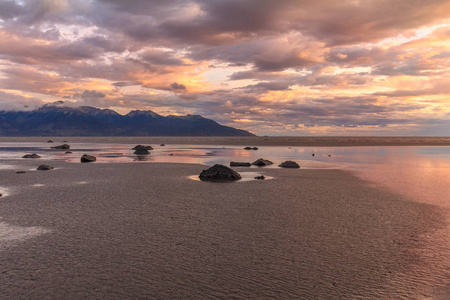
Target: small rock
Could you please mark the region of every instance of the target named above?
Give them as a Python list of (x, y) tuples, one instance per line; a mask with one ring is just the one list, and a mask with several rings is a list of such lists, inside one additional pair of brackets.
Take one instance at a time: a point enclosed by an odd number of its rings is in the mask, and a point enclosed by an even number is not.
[(314, 152), (312, 155), (313, 156), (315, 156)]
[(169, 156), (173, 156), (175, 154), (171, 153), (170, 152)]
[(3, 196), (0, 192), (0, 197), (2, 197)]
[(266, 166), (271, 165), (274, 163), (270, 161), (261, 158), (252, 163), (252, 165), (261, 166)]
[(258, 148), (256, 147), (250, 147), (248, 146), (243, 149), (245, 150), (258, 150)]
[(54, 146), (50, 148), (55, 149), (62, 150), (66, 150), (70, 149), (70, 145), (66, 144), (62, 144), (64, 145)]
[(47, 143), (53, 143), (53, 141), (52, 140), (48, 140)]
[(278, 166), (280, 167), (287, 168), (300, 168), (300, 167), (296, 162), (292, 161), (286, 161), (282, 163)]
[(265, 176), (263, 175), (258, 176), (254, 177), (254, 179), (260, 180), (264, 180), (265, 178)]
[(36, 169), (39, 170), (51, 170), (55, 168), (47, 165), (41, 165)]
[(74, 153), (71, 151), (67, 151), (64, 153), (69, 154)]
[(137, 149), (134, 153), (136, 155), (149, 155), (150, 153), (147, 149), (141, 148)]
[(153, 150), (152, 146), (138, 145), (133, 148), (131, 149), (134, 150), (142, 150), (140, 149), (149, 150)]
[(27, 154), (22, 157), (23, 158), (40, 158), (42, 157), (34, 153), (32, 154)]
[(252, 165), (248, 162), (230, 162), (230, 166), (233, 167), (249, 167)]
[(242, 178), (240, 174), (237, 172), (228, 167), (227, 167), (223, 165), (217, 164), (212, 167), (206, 170), (203, 170), (199, 176), (200, 180), (204, 181), (223, 182), (230, 181), (234, 181), (238, 180)]
[(328, 157), (331, 157), (331, 155), (328, 155)]
[(160, 146), (165, 146), (165, 144), (160, 144)]
[(94, 162), (96, 161), (96, 157), (94, 156), (89, 155), (85, 154), (81, 157), (81, 163), (85, 163)]
[(16, 174), (23, 174), (27, 172), (24, 171), (17, 171)]

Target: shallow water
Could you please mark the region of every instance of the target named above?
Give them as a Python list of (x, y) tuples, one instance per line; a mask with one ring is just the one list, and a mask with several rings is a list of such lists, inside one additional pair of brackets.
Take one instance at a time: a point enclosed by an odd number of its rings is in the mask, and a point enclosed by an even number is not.
[[(286, 160), (293, 160), (299, 163), (303, 169), (344, 169), (351, 170), (359, 176), (376, 184), (398, 192), (415, 201), (450, 207), (450, 151), (450, 147), (446, 146), (373, 146), (341, 147), (292, 147), (262, 146), (257, 150), (244, 150), (242, 146), (234, 146), (170, 145), (162, 146), (154, 145), (150, 155), (139, 156), (133, 154), (134, 144), (106, 143), (70, 143), (72, 153), (68, 154), (64, 151), (49, 149), (58, 143), (10, 143), (2, 142), (0, 146), (0, 160), (19, 159), (25, 154), (36, 153), (44, 159), (65, 161), (77, 164), (84, 153), (95, 155), (98, 163), (160, 162), (167, 163), (198, 163), (208, 165), (220, 164), (229, 165), (230, 161), (253, 162), (259, 158), (270, 159), (275, 164), (262, 168), (277, 168), (280, 163)], [(0, 169), (13, 169), (15, 164), (7, 162), (0, 164)], [(251, 166), (249, 170), (256, 171), (261, 167)]]

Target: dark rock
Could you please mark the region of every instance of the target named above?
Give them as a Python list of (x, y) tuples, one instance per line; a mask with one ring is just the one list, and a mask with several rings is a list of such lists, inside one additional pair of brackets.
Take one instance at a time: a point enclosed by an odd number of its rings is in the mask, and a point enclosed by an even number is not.
[(175, 154), (171, 153), (170, 152), (169, 156), (173, 156)]
[(151, 153), (148, 150), (143, 148), (141, 148), (137, 149), (134, 153), (134, 154), (139, 155), (148, 155)]
[(96, 157), (94, 156), (89, 155), (85, 154), (81, 157), (81, 163), (85, 163), (94, 162), (96, 161)]
[(66, 144), (62, 144), (64, 145), (54, 146), (50, 148), (55, 149), (62, 150), (66, 150), (70, 149), (70, 145)]
[(3, 196), (0, 192), (0, 197), (2, 197)]
[(27, 154), (22, 157), (23, 158), (40, 158), (42, 157), (34, 153), (32, 154)]
[(165, 144), (160, 144), (160, 146), (165, 146)]
[(328, 155), (328, 157), (331, 157), (331, 155)]
[(315, 156), (314, 152), (312, 155), (313, 156)]
[(264, 166), (271, 165), (274, 163), (270, 161), (261, 158), (252, 163), (252, 165), (260, 166)]
[(69, 154), (74, 153), (71, 151), (67, 151), (64, 153)]
[(242, 166), (243, 167), (249, 167), (252, 165), (248, 162), (230, 162), (230, 166), (233, 167), (238, 167)]
[(48, 140), (47, 143), (53, 143), (53, 141), (52, 140)]
[(143, 149), (146, 150), (153, 150), (152, 146), (137, 145), (137, 147), (136, 145), (133, 149), (132, 147), (132, 150), (139, 150)]
[(265, 178), (265, 176), (263, 175), (258, 176), (254, 177), (254, 179), (260, 180), (264, 180)]
[(36, 169), (39, 170), (51, 170), (55, 168), (47, 165), (41, 165)]
[(258, 148), (256, 147), (250, 147), (248, 146), (243, 149), (245, 150), (258, 150)]
[(212, 167), (206, 170), (203, 170), (199, 176), (200, 180), (205, 181), (223, 182), (226, 181), (235, 181), (241, 179), (241, 175), (235, 171), (223, 165), (217, 164)]
[(286, 161), (282, 163), (278, 166), (280, 167), (287, 168), (300, 168), (300, 167), (296, 162), (292, 161)]
[(17, 171), (16, 174), (23, 174), (27, 172), (24, 171)]

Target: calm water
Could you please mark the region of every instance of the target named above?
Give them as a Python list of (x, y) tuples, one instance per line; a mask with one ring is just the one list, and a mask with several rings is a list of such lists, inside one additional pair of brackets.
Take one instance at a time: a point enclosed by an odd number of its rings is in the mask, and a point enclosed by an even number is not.
[[(277, 168), (278, 164), (286, 160), (294, 160), (307, 169), (328, 168), (347, 169), (375, 184), (394, 190), (416, 201), (450, 207), (450, 147), (444, 146), (402, 146), (326, 147), (284, 147), (262, 146), (257, 150), (245, 150), (240, 146), (228, 146), (168, 145), (164, 146), (154, 145), (150, 155), (146, 156), (136, 156), (131, 149), (134, 145), (128, 144), (86, 143), (70, 143), (72, 154), (67, 154), (63, 151), (49, 149), (58, 143), (0, 143), (0, 159), (17, 159), (27, 153), (38, 153), (43, 159), (60, 160), (78, 164), (81, 155), (85, 153), (96, 155), (98, 163), (160, 162), (169, 163), (197, 163), (211, 165), (218, 163), (228, 165), (230, 161), (252, 162), (259, 158), (269, 159), (275, 163), (269, 168)], [(251, 166), (249, 171), (253, 171), (259, 167)]]

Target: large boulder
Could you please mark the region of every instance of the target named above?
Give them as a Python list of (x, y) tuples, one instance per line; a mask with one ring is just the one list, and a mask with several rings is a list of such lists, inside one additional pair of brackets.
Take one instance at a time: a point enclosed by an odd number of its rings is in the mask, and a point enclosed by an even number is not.
[(223, 182), (234, 181), (238, 180), (242, 178), (240, 174), (237, 172), (228, 167), (227, 167), (223, 165), (217, 164), (212, 167), (206, 170), (203, 170), (199, 176), (200, 180), (204, 181)]
[(131, 149), (134, 150), (142, 150), (140, 149), (149, 150), (153, 150), (152, 146), (138, 145), (133, 148)]
[(64, 150), (68, 150), (70, 149), (70, 145), (66, 144), (64, 144), (62, 145), (50, 147), (53, 149)]
[(39, 170), (51, 170), (55, 168), (47, 165), (41, 165), (36, 169)]
[(292, 161), (286, 161), (282, 163), (278, 166), (280, 167), (287, 168), (300, 168), (300, 167), (296, 162)]
[(248, 162), (232, 162), (234, 161), (230, 162), (230, 166), (233, 167), (249, 167), (252, 165)]
[(91, 155), (84, 154), (81, 158), (81, 163), (85, 163), (94, 162), (96, 161), (96, 157)]
[(32, 154), (27, 154), (22, 157), (23, 158), (40, 158), (42, 157), (34, 153)]
[(262, 158), (261, 158), (252, 163), (252, 165), (261, 166), (266, 166), (271, 165), (274, 163), (268, 160), (266, 160)]

